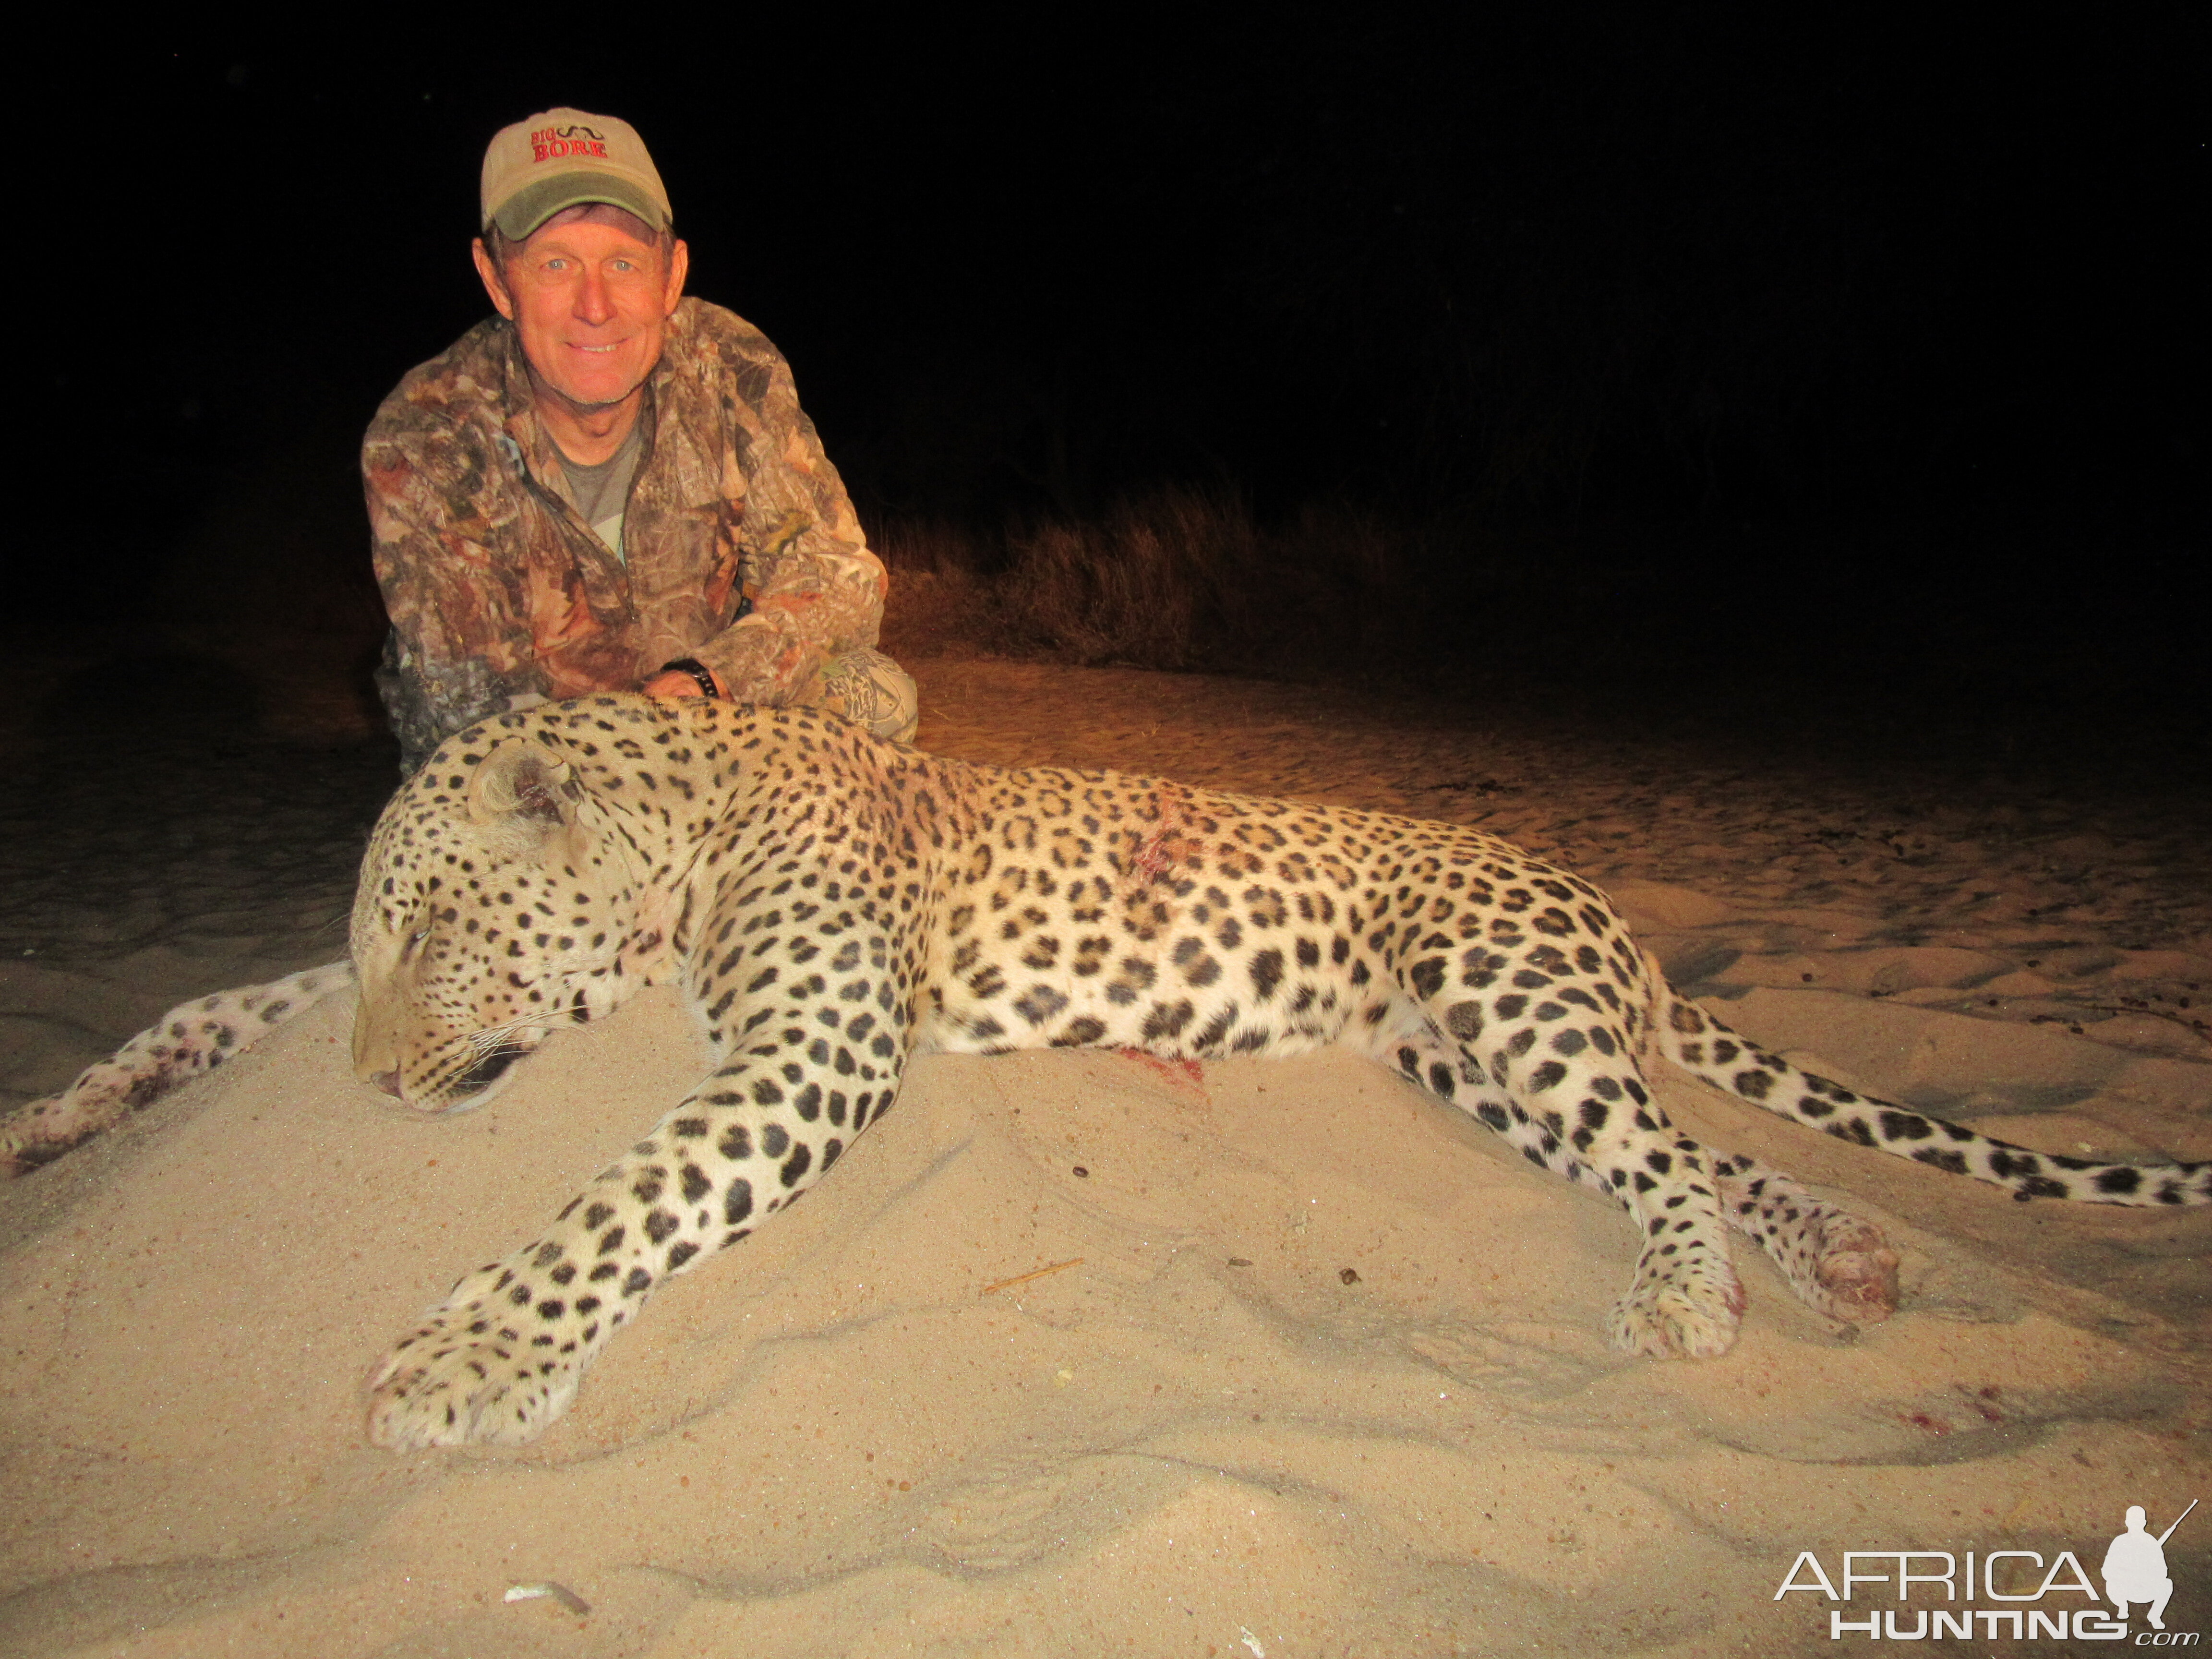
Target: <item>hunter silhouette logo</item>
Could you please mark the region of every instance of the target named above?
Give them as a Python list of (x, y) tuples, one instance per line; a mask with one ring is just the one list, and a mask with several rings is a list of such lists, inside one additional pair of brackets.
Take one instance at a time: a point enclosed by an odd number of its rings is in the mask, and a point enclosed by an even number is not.
[(533, 131), (529, 137), (534, 162), (575, 156), (590, 156), (605, 160), (605, 134), (580, 123)]
[(2163, 1545), (2197, 1503), (2195, 1499), (2165, 1532), (2153, 1538), (2146, 1531), (2147, 1511), (2140, 1505), (2131, 1506), (2125, 1511), (2126, 1531), (2112, 1540), (2100, 1570), (2109, 1600), (2116, 1606), (2118, 1618), (2125, 1620), (2130, 1601), (2148, 1603), (2148, 1622), (2154, 1630), (2165, 1630), (2162, 1614), (2174, 1589), (2163, 1555)]
[[(2122, 1641), (2128, 1638), (2130, 1605), (2143, 1606), (2148, 1627), (2133, 1637), (2136, 1647), (2196, 1646), (2197, 1632), (2167, 1632), (2162, 1615), (2175, 1589), (2164, 1558), (2164, 1546), (2197, 1504), (2194, 1499), (2162, 1533), (2150, 1534), (2143, 1506), (2130, 1505), (2124, 1513), (2126, 1530), (2112, 1538), (2101, 1561), (2102, 1596), (2074, 1551), (2061, 1551), (2047, 1565), (2040, 1552), (2011, 1549), (1964, 1553), (1925, 1549), (1845, 1551), (1839, 1572), (1832, 1576), (1813, 1551), (1801, 1551), (1774, 1595), (1778, 1602), (1793, 1592), (1814, 1594), (1830, 1602), (1889, 1601), (1922, 1605), (1888, 1608), (1828, 1609), (1831, 1641), (1857, 1633), (1871, 1639), (1981, 1638), (1986, 1640)], [(1961, 1601), (2000, 1603), (1993, 1607), (1957, 1605)]]

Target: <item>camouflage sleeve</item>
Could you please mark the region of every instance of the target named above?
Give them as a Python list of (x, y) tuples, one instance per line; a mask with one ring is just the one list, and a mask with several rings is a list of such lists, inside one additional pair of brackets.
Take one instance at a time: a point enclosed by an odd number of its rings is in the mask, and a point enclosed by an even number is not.
[(393, 721), (401, 736), (420, 748), (489, 714), (539, 700), (543, 694), (527, 618), (518, 613), (511, 576), (482, 501), (451, 499), (433, 483), (437, 471), (422, 447), (447, 435), (411, 432), (404, 416), (395, 419), (388, 404), (370, 428), (362, 453), (363, 483), (372, 532), (374, 566), (392, 625), (394, 651), (388, 653)]
[(748, 552), (746, 585), (751, 611), (696, 652), (735, 698), (779, 706), (821, 701), (823, 669), (834, 659), (877, 642), (888, 583), (883, 563), (869, 548), (841, 477), (823, 452), (815, 428), (800, 407), (787, 363), (768, 347), (766, 384), (757, 403), (761, 427), (750, 438), (743, 539)]

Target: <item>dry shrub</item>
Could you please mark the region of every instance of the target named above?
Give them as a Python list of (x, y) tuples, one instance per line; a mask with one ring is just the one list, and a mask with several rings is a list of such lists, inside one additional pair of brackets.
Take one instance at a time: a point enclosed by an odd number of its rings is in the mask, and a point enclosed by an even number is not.
[(880, 634), (879, 647), (894, 657), (1002, 655), (1007, 644), (998, 592), (987, 578), (973, 571), (954, 567), (939, 570), (908, 570), (893, 575)]
[(1073, 662), (1332, 678), (1346, 672), (1399, 678), (1454, 647), (1439, 635), (1438, 603), (1497, 585), (1499, 554), (1471, 525), (1401, 522), (1343, 503), (1313, 503), (1264, 526), (1234, 490), (1174, 486), (1122, 499), (1094, 520), (1036, 520), (994, 538), (941, 522), (889, 520), (871, 538), (893, 574), (884, 640), (892, 654), (1025, 650)]
[(1241, 643), (1240, 665), (1279, 672), (1363, 665), (1406, 650), (1410, 631), (1419, 631), (1407, 605), (1407, 568), (1419, 533), (1387, 523), (1373, 513), (1338, 503), (1308, 503), (1270, 537), (1267, 614)]
[(872, 521), (868, 544), (891, 572), (895, 580), (911, 573), (941, 574), (951, 570), (981, 575), (993, 562), (991, 545), (967, 527), (953, 520), (940, 519), (888, 518)]
[(1044, 647), (1081, 664), (1114, 663), (1176, 669), (1211, 665), (1245, 631), (1265, 560), (1261, 538), (1243, 501), (1227, 491), (1169, 487), (1116, 503), (1099, 522), (1045, 522), (1013, 536), (1002, 588), (1008, 621)]
[(986, 653), (1003, 647), (1006, 629), (998, 589), (989, 574), (989, 548), (957, 525), (933, 520), (891, 520), (872, 532), (869, 541), (888, 568), (890, 580), (879, 644), (894, 658)]

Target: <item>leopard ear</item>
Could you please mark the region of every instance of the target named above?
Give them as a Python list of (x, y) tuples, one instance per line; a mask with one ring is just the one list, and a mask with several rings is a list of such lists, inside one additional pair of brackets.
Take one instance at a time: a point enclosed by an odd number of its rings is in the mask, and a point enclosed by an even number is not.
[(468, 801), (471, 817), (480, 824), (518, 817), (535, 819), (549, 823), (568, 820), (574, 813), (569, 781), (573, 769), (568, 761), (556, 759), (539, 745), (522, 739), (509, 739), (496, 745), (477, 769), (469, 783)]

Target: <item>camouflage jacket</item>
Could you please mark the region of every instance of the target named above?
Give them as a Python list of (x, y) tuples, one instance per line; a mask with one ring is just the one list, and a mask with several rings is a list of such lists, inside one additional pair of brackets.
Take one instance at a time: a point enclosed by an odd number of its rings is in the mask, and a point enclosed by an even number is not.
[(394, 629), (378, 680), (410, 767), (446, 735), (490, 714), (597, 690), (632, 689), (670, 659), (690, 656), (709, 665), (734, 697), (775, 706), (818, 701), (824, 664), (877, 639), (886, 584), (841, 482), (799, 403), (787, 362), (761, 332), (726, 309), (687, 298), (670, 322), (662, 358), (649, 377), (646, 435), (623, 525), (627, 564), (595, 536), (568, 501), (557, 452), (535, 411), (528, 374), (513, 326), (496, 317), (476, 326), (444, 354), (410, 373), (380, 407), (364, 442), (362, 466), (378, 577)]

